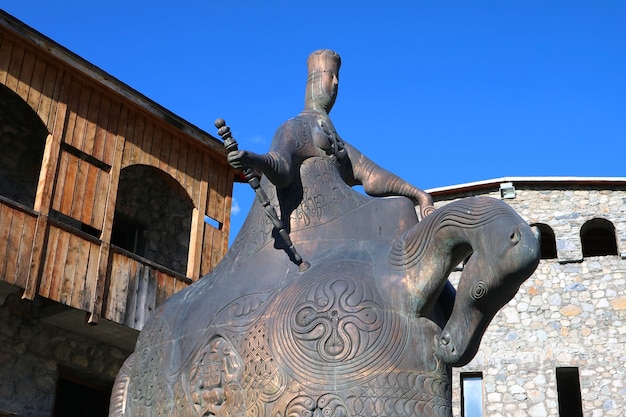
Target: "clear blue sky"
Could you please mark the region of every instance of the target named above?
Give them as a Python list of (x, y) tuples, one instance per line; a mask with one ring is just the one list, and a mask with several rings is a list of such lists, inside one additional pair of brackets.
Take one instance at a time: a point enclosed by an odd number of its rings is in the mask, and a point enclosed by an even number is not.
[[(626, 176), (626, 0), (591, 1), (525, 0), (473, 1), (416, 0), (410, 1), (334, 1), (320, 0), (194, 1), (98, 0), (86, 1), (0, 0), (1, 8), (193, 124), (216, 136), (213, 120), (222, 116), (231, 127), (242, 148), (266, 152), (276, 128), (303, 108), (307, 56), (313, 49), (332, 48), (343, 56), (339, 95), (331, 116), (340, 135), (375, 161), (424, 189), (508, 176)], [(235, 199), (242, 212), (232, 214), (233, 229), (239, 228), (254, 196), (244, 184), (235, 188)]]

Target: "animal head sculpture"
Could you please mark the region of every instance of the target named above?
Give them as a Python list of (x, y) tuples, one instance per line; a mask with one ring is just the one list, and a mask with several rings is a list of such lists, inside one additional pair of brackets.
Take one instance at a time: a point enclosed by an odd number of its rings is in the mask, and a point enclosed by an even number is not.
[[(464, 366), (475, 356), (481, 339), (488, 325), (499, 310), (514, 297), (520, 286), (534, 271), (538, 264), (540, 255), (538, 230), (530, 227), (509, 205), (497, 199), (486, 197), (472, 197), (447, 204), (425, 219), (395, 242), (391, 252), (391, 263), (404, 266), (411, 281), (407, 296), (411, 297), (406, 314), (427, 317), (436, 301), (453, 305), (435, 347), (436, 356), (446, 364), (454, 366)], [(466, 259), (456, 292), (445, 282), (450, 272), (462, 259)]]
[(436, 356), (448, 365), (461, 366), (466, 364), (475, 356), (481, 339), (488, 325), (499, 310), (514, 297), (522, 283), (533, 273), (538, 264), (540, 252), (538, 230), (532, 228), (504, 203), (495, 199), (476, 199), (475, 212), (480, 210), (481, 205), (492, 206), (493, 216), (486, 216), (482, 221), (481, 232), (476, 234), (472, 224), (466, 224), (467, 228), (461, 228), (462, 234), (467, 236), (472, 249), (472, 253), (464, 266), (458, 286), (452, 313), (442, 332)]

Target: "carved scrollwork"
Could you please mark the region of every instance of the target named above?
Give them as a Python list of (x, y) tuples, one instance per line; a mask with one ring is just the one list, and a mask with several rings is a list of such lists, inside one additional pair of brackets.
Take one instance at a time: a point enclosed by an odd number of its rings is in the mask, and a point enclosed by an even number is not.
[(155, 403), (155, 392), (161, 391), (164, 386), (164, 379), (162, 375), (162, 361), (164, 357), (164, 341), (165, 335), (169, 333), (169, 328), (163, 320), (156, 320), (149, 323), (144, 330), (149, 336), (149, 340), (140, 351), (135, 353), (135, 359), (132, 364), (131, 379), (132, 382), (129, 387), (129, 400), (140, 406), (152, 407)]
[(240, 382), (243, 370), (243, 361), (230, 342), (222, 337), (216, 336), (200, 351), (195, 356), (188, 374), (188, 381), (189, 399), (197, 416), (236, 416), (245, 414), (244, 397)]
[(309, 396), (299, 396), (292, 400), (288, 405), (285, 413), (286, 417), (315, 417), (319, 416), (328, 417), (349, 417), (348, 411), (342, 399), (338, 396), (334, 394), (324, 394), (316, 400)]
[(242, 355), (245, 365), (243, 380), (242, 386), (249, 391), (255, 391), (255, 396), (261, 400), (267, 402), (275, 401), (285, 389), (285, 380), (284, 375), (278, 364), (275, 360), (267, 344), (267, 328), (264, 322), (259, 322), (253, 326), (251, 330), (247, 333), (242, 343)]
[(111, 395), (109, 417), (122, 417), (125, 413), (127, 401), (129, 382), (130, 384), (130, 373), (132, 369), (135, 356), (134, 355), (130, 355), (122, 366), (114, 384)]
[(294, 145), (296, 150), (299, 150), (305, 147), (311, 140), (308, 127), (303, 123), (297, 123), (293, 125), (294, 133)]
[(342, 214), (361, 205), (366, 201), (365, 197), (357, 194), (346, 193), (345, 189), (337, 185), (342, 180), (333, 160), (326, 158), (314, 157), (306, 160), (300, 168), (300, 172), (302, 184), (302, 201), (292, 214), (292, 223), (298, 224), (302, 227), (308, 227), (318, 224), (322, 224), (335, 219)]
[(346, 397), (345, 403), (351, 411), (354, 417), (369, 417), (373, 415), (384, 417), (408, 417), (425, 415), (435, 417), (445, 417), (451, 415), (451, 408), (449, 398), (451, 389), (448, 376), (443, 375), (412, 372), (390, 372), (384, 374), (380, 374), (377, 378), (365, 384), (361, 385)]

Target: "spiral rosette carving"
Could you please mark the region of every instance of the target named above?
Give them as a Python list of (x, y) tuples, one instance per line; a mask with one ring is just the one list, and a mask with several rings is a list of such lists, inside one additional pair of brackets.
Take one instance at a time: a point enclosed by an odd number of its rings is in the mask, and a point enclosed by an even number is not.
[(477, 281), (472, 287), (470, 291), (470, 297), (475, 300), (478, 300), (482, 298), (486, 295), (487, 291), (487, 286), (485, 282), (483, 281)]
[(320, 288), (320, 294), (315, 299), (303, 303), (294, 316), (291, 325), (296, 339), (305, 349), (308, 341), (313, 341), (318, 355), (327, 362), (339, 362), (352, 359), (357, 355), (359, 350), (363, 346), (360, 342), (365, 333), (370, 333), (379, 329), (382, 324), (382, 311), (381, 306), (372, 301), (362, 299), (357, 305), (351, 305), (349, 297), (362, 290), (357, 288), (357, 283), (352, 280), (337, 279), (329, 280)]
[(332, 389), (346, 388), (356, 382), (373, 378), (379, 370), (387, 369), (398, 361), (405, 347), (405, 342), (408, 332), (403, 321), (384, 307), (382, 299), (373, 286), (371, 265), (353, 261), (337, 261), (315, 267), (307, 272), (307, 280), (295, 282), (282, 293), (270, 315), (278, 321), (270, 330), (270, 342), (273, 352), (280, 352), (275, 359), (290, 370), (295, 380), (309, 385), (313, 384), (321, 389)]

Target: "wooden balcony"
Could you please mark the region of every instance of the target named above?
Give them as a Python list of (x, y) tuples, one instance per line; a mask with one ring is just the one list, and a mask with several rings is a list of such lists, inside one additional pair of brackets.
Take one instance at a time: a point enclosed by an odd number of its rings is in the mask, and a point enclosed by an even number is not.
[(5, 283), (34, 292), (38, 295), (85, 312), (102, 311), (102, 318), (121, 324), (136, 330), (140, 330), (155, 308), (167, 298), (192, 283), (192, 279), (116, 246), (111, 246), (104, 268), (108, 273), (99, 279), (98, 269), (103, 242), (86, 233), (50, 218), (45, 236), (46, 243), (38, 288), (31, 290), (37, 279), (29, 279), (31, 260), (34, 255), (33, 242), (39, 214), (33, 210), (0, 196), (0, 238), (5, 244), (0, 246), (0, 277)]

